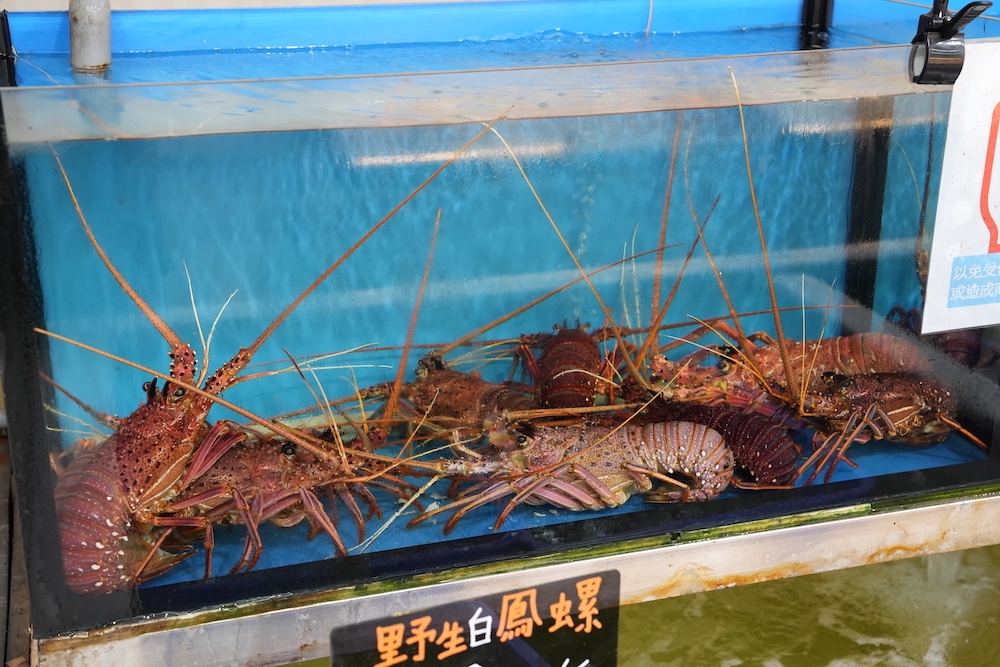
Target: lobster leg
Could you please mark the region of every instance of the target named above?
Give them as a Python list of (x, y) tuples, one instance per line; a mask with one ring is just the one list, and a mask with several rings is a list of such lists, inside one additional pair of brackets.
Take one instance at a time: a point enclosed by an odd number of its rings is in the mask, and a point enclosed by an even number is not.
[(248, 503), (244, 495), (236, 489), (233, 489), (233, 500), (247, 530), (247, 535), (244, 541), (244, 547), (240, 560), (230, 569), (230, 574), (238, 572), (246, 566), (246, 571), (252, 569), (257, 562), (263, 549), (263, 543), (259, 531), (259, 518), (262, 513), (262, 503), (260, 495), (255, 497), (252, 505)]
[[(314, 493), (305, 487), (300, 487), (296, 489), (289, 489), (281, 493), (271, 494), (267, 499), (255, 498), (255, 509), (256, 519), (260, 522), (272, 519), (278, 514), (301, 503), (303, 514), (328, 534), (338, 554), (343, 556), (347, 556), (347, 550), (342, 541), (337, 530), (322, 504)], [(301, 518), (289, 520), (283, 525), (295, 525)], [(256, 563), (256, 557), (247, 569), (251, 569)]]
[(299, 496), (305, 509), (309, 516), (319, 524), (328, 535), (334, 544), (338, 554), (347, 555), (347, 550), (341, 539), (337, 530), (322, 504), (313, 492), (305, 488), (299, 488)]
[(449, 534), (460, 519), (470, 511), (490, 502), (510, 494), (514, 488), (510, 483), (498, 482), (489, 486), (483, 492), (463, 498), (422, 513), (408, 523), (408, 527), (413, 527), (434, 516), (447, 511), (456, 510), (455, 514), (446, 522), (443, 531), (445, 535)]
[(172, 531), (166, 529), (152, 545), (146, 556), (134, 573), (135, 585), (162, 574), (181, 561), (186, 559), (193, 554), (193, 550), (189, 550), (183, 553), (169, 556), (158, 555), (159, 550)]
[[(548, 503), (567, 510), (597, 509), (600, 505), (595, 505), (593, 499), (585, 494), (581, 494), (581, 490), (566, 482), (550, 478), (545, 484), (533, 488), (531, 493), (522, 498), (526, 502)], [(584, 498), (583, 502), (575, 498)], [(573, 487), (568, 490), (564, 487)], [(511, 508), (517, 503), (512, 503)], [(547, 479), (543, 476), (542, 480)]]
[[(418, 492), (418, 487), (404, 481), (400, 478), (390, 474), (385, 474), (382, 478), (369, 481), (366, 486), (361, 486), (362, 493), (369, 493), (367, 486), (374, 486), (389, 492), (401, 499), (405, 501), (410, 499), (412, 493)], [(381, 511), (376, 502), (371, 505), (371, 512), (369, 516), (383, 517)], [(385, 479), (388, 483), (381, 481)], [(418, 501), (417, 506), (421, 507)]]
[[(680, 502), (686, 502), (689, 496), (691, 488), (688, 484), (658, 471), (644, 466), (627, 463), (622, 466), (640, 483), (644, 486), (650, 484), (649, 478), (657, 479), (680, 489)], [(667, 493), (660, 491), (648, 491), (643, 495), (648, 502), (677, 502), (676, 498)]]
[(887, 433), (894, 433), (891, 420), (878, 405), (872, 405), (863, 417), (855, 412), (840, 431), (829, 436), (800, 467), (797, 476), (802, 474), (816, 462), (816, 467), (804, 484), (809, 485), (817, 478), (820, 472), (826, 469), (825, 481), (829, 481), (838, 462), (846, 460), (845, 453), (849, 446), (855, 442), (868, 440), (866, 429), (877, 437), (882, 437)]
[(211, 577), (214, 542), (214, 534), (211, 521), (233, 510), (237, 511), (248, 532), (241, 559), (231, 572), (237, 572), (250, 557), (250, 553), (259, 551), (262, 547), (262, 541), (259, 534), (257, 517), (260, 513), (255, 511), (245, 497), (238, 489), (228, 486), (219, 486), (168, 506), (169, 511), (178, 512), (220, 498), (226, 500), (203, 515), (193, 517), (173, 516), (160, 516), (155, 518), (155, 524), (169, 526), (173, 528), (191, 526), (205, 529), (206, 533), (203, 542), (206, 555), (205, 579)]
[(500, 528), (514, 508), (530, 498), (536, 498), (541, 501), (569, 510), (596, 509), (600, 507), (600, 503), (573, 484), (560, 480), (557, 476), (571, 466), (564, 466), (547, 475), (542, 475), (525, 478), (514, 483), (511, 487), (524, 486), (509, 502), (501, 512), (494, 526), (495, 530)]
[(586, 483), (608, 506), (613, 506), (620, 504), (621, 500), (617, 494), (584, 466), (573, 465), (572, 469), (574, 473)]
[(208, 527), (209, 523), (205, 517), (201, 516), (159, 516), (153, 518), (151, 525), (167, 528), (141, 563), (137, 570), (137, 578), (141, 578), (142, 574), (152, 561), (160, 546), (166, 538), (175, 528), (188, 527), (204, 529), (206, 534), (203, 540), (203, 545), (206, 551), (206, 577), (210, 575), (210, 551), (214, 546), (214, 536)]
[(246, 438), (246, 433), (234, 429), (232, 422), (220, 421), (212, 425), (190, 462), (181, 483), (185, 487), (202, 475), (235, 445)]
[[(343, 484), (337, 484), (334, 489), (337, 496), (348, 509), (359, 530), (359, 541), (364, 541), (365, 533), (365, 518), (352, 493), (352, 489)], [(374, 499), (368, 491), (364, 489), (363, 485), (356, 485), (369, 495), (364, 499), (367, 503), (369, 498)], [(374, 504), (369, 503), (369, 507), (374, 507)], [(356, 489), (354, 493), (359, 493)]]
[(478, 497), (473, 497), (464, 502), (465, 506), (459, 509), (455, 513), (446, 523), (443, 529), (444, 534), (447, 535), (452, 531), (459, 520), (469, 512), (496, 499), (502, 498), (510, 493), (512, 489), (511, 485), (502, 483), (495, 485)]

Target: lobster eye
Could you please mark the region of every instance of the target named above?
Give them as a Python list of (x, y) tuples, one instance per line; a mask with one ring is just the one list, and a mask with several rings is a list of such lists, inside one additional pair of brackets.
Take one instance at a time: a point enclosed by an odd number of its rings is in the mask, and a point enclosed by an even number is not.
[(182, 387), (176, 387), (172, 393), (173, 397), (178, 398), (183, 397), (186, 393), (186, 389)]
[(523, 435), (518, 435), (516, 439), (518, 446), (523, 447), (527, 447), (529, 445), (527, 436)]
[(281, 452), (284, 456), (289, 457), (294, 456), (296, 452), (296, 446), (292, 443), (287, 443), (283, 445)]

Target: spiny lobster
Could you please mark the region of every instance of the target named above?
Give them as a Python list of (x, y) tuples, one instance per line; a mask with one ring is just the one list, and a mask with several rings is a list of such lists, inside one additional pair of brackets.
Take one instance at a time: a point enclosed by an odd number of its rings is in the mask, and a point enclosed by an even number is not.
[[(443, 528), (446, 535), (468, 511), (494, 500), (513, 496), (497, 518), (494, 528), (498, 529), (517, 505), (547, 503), (571, 510), (597, 509), (622, 505), (633, 493), (643, 493), (648, 500), (660, 502), (679, 502), (711, 499), (726, 489), (733, 474), (733, 455), (719, 433), (704, 425), (678, 421), (641, 424), (620, 423), (616, 425), (585, 421), (569, 425), (536, 425), (522, 422), (513, 427), (500, 420), (492, 427), (499, 432), (491, 434), (489, 452), (475, 459), (458, 459), (441, 463), (441, 473), (453, 477), (487, 477), (452, 502), (421, 514), (410, 525), (414, 525), (443, 512), (455, 511)], [(656, 481), (668, 485), (662, 490), (652, 490)]]

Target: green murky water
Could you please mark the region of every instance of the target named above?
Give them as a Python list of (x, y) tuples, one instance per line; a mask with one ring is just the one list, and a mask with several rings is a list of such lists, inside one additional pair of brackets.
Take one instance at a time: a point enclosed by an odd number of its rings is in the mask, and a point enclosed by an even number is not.
[(869, 666), (987, 667), (1000, 664), (1000, 545), (751, 585), (634, 605), (622, 609), (619, 666), (721, 667), (828, 667)]

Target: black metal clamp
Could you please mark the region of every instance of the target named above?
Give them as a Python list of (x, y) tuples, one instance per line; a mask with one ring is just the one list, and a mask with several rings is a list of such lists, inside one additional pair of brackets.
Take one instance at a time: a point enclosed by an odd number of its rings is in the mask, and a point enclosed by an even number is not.
[(963, 68), (965, 57), (965, 46), (963, 28), (992, 6), (992, 2), (972, 2), (950, 16), (947, 8), (948, 0), (935, 0), (930, 11), (919, 17), (917, 34), (912, 41), (913, 46), (910, 58), (910, 72), (914, 82), (922, 84), (954, 84)]

